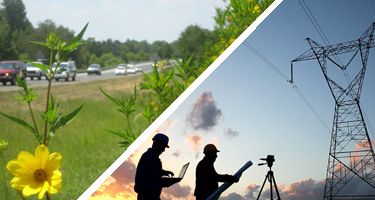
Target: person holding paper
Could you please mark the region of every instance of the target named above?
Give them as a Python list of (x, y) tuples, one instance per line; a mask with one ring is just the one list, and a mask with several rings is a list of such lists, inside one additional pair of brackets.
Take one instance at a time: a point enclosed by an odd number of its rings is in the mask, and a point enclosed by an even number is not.
[(165, 135), (161, 133), (157, 133), (153, 138), (153, 143), (152, 147), (147, 150), (141, 157), (138, 163), (135, 178), (135, 184), (134, 189), (137, 194), (137, 200), (160, 200), (160, 195), (163, 187), (168, 187), (174, 183), (169, 182), (164, 180), (163, 176), (174, 176), (173, 172), (164, 170), (162, 168), (162, 163), (159, 157), (165, 150), (165, 148), (169, 148), (168, 144), (169, 138)]
[(214, 167), (214, 163), (216, 160), (218, 151), (215, 145), (211, 144), (207, 144), (204, 148), (203, 152), (205, 155), (203, 159), (198, 163), (196, 170), (196, 185), (194, 193), (195, 197), (196, 195), (196, 200), (205, 200), (214, 192), (218, 189), (218, 182), (237, 182), (240, 180), (236, 177), (231, 175), (223, 174), (218, 174)]

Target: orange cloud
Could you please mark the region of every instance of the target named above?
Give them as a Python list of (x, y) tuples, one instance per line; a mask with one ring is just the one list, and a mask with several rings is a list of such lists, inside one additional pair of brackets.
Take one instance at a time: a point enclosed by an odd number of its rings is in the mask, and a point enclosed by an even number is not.
[(197, 159), (199, 156), (199, 152), (201, 152), (203, 141), (203, 137), (200, 135), (196, 134), (192, 134), (187, 136), (186, 137), (185, 139), (189, 147), (195, 152), (196, 156)]
[(121, 197), (123, 199), (136, 199), (136, 194), (133, 189), (134, 187), (134, 181), (136, 166), (129, 160), (127, 160), (117, 169), (114, 172), (101, 186), (92, 196), (97, 198), (104, 199), (108, 199)]

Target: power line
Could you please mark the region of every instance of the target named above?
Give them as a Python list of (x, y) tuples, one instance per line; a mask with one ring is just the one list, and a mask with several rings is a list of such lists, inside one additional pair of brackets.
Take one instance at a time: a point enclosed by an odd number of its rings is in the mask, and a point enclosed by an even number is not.
[[(298, 0), (299, 3), (302, 8), (308, 17), (309, 20), (312, 24), (316, 30), (323, 41), (326, 45), (326, 46), (331, 45), (326, 35), (323, 31), (321, 27), (311, 11), (305, 1), (303, 0)], [(340, 65), (343, 66), (343, 64), (342, 62), (337, 55), (334, 55), (334, 56)], [(302, 3), (300, 2), (302, 1)]]
[(245, 46), (255, 54), (266, 64), (279, 75), (290, 84), (291, 84), (292, 87), (297, 93), (310, 110), (318, 120), (326, 129), (329, 133), (331, 131), (328, 126), (320, 116), (315, 109), (302, 92), (297, 86), (296, 84), (290, 81), (288, 76), (284, 74), (281, 70), (269, 60), (258, 51), (257, 50), (256, 48), (251, 45), (245, 40), (244, 42)]
[(312, 24), (325, 44), (328, 45), (329, 45), (329, 42), (326, 36), (322, 30), (319, 24), (309, 8), (305, 2), (305, 1), (302, 0), (303, 3), (301, 3), (301, 0), (298, 0), (299, 3), (301, 7), (306, 14), (309, 20)]
[(302, 38), (304, 39), (305, 37), (302, 32), (294, 22), (290, 16), (288, 14), (284, 7), (281, 6), (281, 9), (287, 18), (291, 23), (296, 30), (297, 32), (301, 37)]
[(277, 73), (284, 79), (287, 81), (289, 81), (289, 77), (286, 75), (280, 70), (270, 61), (265, 57), (251, 45), (245, 40), (244, 42), (245, 46), (253, 52), (260, 58), (268, 65)]

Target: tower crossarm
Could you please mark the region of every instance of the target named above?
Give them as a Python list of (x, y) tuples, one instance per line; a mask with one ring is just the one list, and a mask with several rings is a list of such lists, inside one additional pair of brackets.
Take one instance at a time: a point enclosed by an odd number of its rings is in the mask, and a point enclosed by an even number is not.
[[(375, 43), (374, 38), (370, 38), (372, 39), (368, 41), (358, 40), (349, 41), (337, 44), (327, 46), (323, 47), (324, 46), (319, 46), (313, 47), (308, 50), (293, 60), (291, 61), (293, 62), (304, 61), (318, 59), (320, 58), (333, 56), (341, 54), (359, 51), (361, 47), (370, 48), (374, 47)], [(307, 38), (307, 40), (312, 40), (309, 38)]]
[(291, 61), (293, 62), (304, 61), (318, 59), (325, 57), (329, 57), (341, 54), (358, 51), (364, 48), (371, 48), (375, 46), (375, 42), (373, 36), (373, 35), (375, 28), (375, 23), (373, 23), (362, 35), (358, 40), (354, 40), (336, 44), (326, 46), (322, 46), (317, 43), (312, 41), (309, 37), (305, 39), (309, 41), (309, 43), (313, 42), (315, 45), (305, 52), (293, 60)]

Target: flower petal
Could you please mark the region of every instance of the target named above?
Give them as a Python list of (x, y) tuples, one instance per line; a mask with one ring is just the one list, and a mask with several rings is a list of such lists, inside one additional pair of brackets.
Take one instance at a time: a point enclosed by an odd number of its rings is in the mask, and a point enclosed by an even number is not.
[[(29, 170), (30, 172), (31, 173), (40, 167), (36, 158), (30, 153), (26, 151), (22, 151), (18, 154), (17, 159), (13, 160), (12, 160), (9, 162), (17, 161), (19, 166), (19, 167), (24, 168)], [(7, 170), (11, 171), (10, 169)]]
[(10, 183), (11, 187), (16, 188), (14, 189), (22, 191), (25, 186), (29, 184), (29, 182), (24, 180), (25, 179), (22, 179), (18, 177), (15, 177), (11, 179)]
[(61, 191), (62, 176), (61, 172), (59, 170), (55, 170), (53, 173), (53, 174), (50, 181), (51, 184), (50, 188), (49, 193), (57, 193), (60, 189)]
[(23, 196), (28, 197), (32, 195), (36, 194), (40, 192), (42, 188), (42, 184), (37, 182), (35, 182), (25, 186), (22, 191)]
[(46, 172), (52, 175), (53, 171), (58, 170), (60, 168), (61, 162), (62, 157), (60, 153), (56, 153), (56, 152), (50, 155), (48, 160), (45, 166), (45, 170), (48, 171)]
[(17, 176), (28, 177), (33, 175), (33, 171), (28, 167), (23, 165), (21, 161), (20, 163), (18, 160), (12, 160), (8, 162), (6, 167), (11, 174), (15, 176)]
[(38, 195), (39, 200), (40, 199), (44, 199), (43, 198), (49, 187), (49, 185), (48, 181), (44, 181), (42, 188)]
[(40, 163), (40, 167), (41, 169), (45, 169), (45, 165), (49, 157), (49, 152), (48, 148), (45, 145), (41, 144), (43, 145), (39, 145), (35, 150), (35, 156), (39, 162)]

